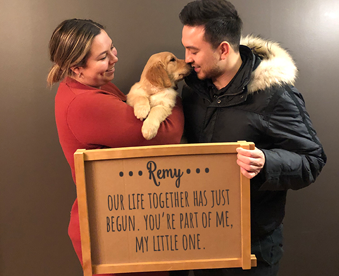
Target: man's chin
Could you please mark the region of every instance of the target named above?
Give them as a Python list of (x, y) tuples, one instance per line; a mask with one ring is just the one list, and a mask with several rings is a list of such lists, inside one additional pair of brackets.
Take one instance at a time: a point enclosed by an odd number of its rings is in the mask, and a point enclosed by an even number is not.
[(203, 80), (207, 79), (206, 78), (206, 75), (201, 73), (200, 71), (198, 74), (197, 72), (197, 75), (198, 79)]

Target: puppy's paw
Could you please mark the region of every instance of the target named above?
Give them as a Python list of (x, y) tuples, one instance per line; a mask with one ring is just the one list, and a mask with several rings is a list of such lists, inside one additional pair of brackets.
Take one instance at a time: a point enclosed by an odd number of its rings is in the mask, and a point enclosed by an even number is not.
[(143, 125), (141, 130), (142, 132), (143, 137), (147, 140), (150, 140), (156, 136), (159, 128), (159, 124), (153, 124), (146, 120)]
[(143, 105), (135, 105), (134, 108), (134, 113), (137, 118), (141, 120), (144, 120), (146, 118), (150, 111), (150, 106), (149, 104), (145, 105), (147, 104)]

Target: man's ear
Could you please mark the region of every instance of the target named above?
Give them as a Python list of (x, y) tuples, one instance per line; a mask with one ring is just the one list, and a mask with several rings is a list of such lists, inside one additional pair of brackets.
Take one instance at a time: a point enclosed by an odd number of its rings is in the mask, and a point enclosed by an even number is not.
[(172, 86), (171, 82), (167, 73), (164, 68), (163, 64), (159, 62), (157, 62), (150, 67), (146, 73), (146, 77), (149, 82), (153, 85), (159, 87), (168, 88)]
[(230, 47), (231, 47), (229, 43), (226, 41), (224, 41), (220, 43), (219, 47), (218, 47), (220, 52), (220, 56), (222, 60), (226, 58), (228, 55), (230, 51)]

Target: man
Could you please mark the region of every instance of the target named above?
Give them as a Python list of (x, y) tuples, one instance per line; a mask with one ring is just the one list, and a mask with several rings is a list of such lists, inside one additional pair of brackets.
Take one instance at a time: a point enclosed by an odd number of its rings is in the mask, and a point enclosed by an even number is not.
[(255, 143), (256, 148), (252, 150), (237, 149), (239, 166), (243, 175), (251, 179), (251, 218), (252, 252), (258, 258), (257, 267), (250, 270), (243, 270), (239, 268), (195, 271), (194, 275), (277, 275), (282, 252), (282, 223), (284, 216), (287, 190), (303, 188), (315, 181), (326, 162), (326, 156), (313, 128), (302, 96), (293, 85), (296, 77), (297, 69), (290, 55), (277, 44), (254, 37), (247, 37), (240, 43), (242, 22), (232, 4), (224, 0), (197, 0), (186, 5), (181, 12), (179, 17), (184, 26), (182, 32), (182, 43), (186, 50), (186, 61), (194, 68), (194, 72), (185, 79), (186, 84), (183, 88), (182, 95), (185, 118), (185, 135), (189, 143), (218, 142), (233, 142), (244, 140)]

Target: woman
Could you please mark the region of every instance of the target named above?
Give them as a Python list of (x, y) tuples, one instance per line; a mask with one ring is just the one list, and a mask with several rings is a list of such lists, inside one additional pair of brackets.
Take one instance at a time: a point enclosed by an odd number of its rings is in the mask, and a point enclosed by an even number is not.
[[(110, 38), (105, 31), (103, 26), (90, 20), (72, 19), (61, 23), (52, 34), (49, 46), (51, 60), (54, 64), (49, 73), (47, 81), (50, 85), (61, 80), (55, 100), (55, 111), (56, 121), (60, 143), (66, 158), (71, 168), (74, 181), (75, 181), (74, 162), (73, 154), (78, 149), (95, 149), (136, 146), (179, 143), (183, 132), (183, 116), (180, 99), (178, 98), (177, 105), (170, 116), (161, 124), (157, 136), (149, 141), (145, 140), (141, 133), (142, 122), (135, 117), (132, 108), (125, 103), (127, 97), (111, 82), (114, 78), (115, 72), (115, 65), (118, 60), (117, 51)], [(78, 212), (78, 203), (76, 199), (72, 208), (68, 232), (80, 262), (82, 261)], [(167, 272), (157, 272), (156, 275), (167, 275)]]

